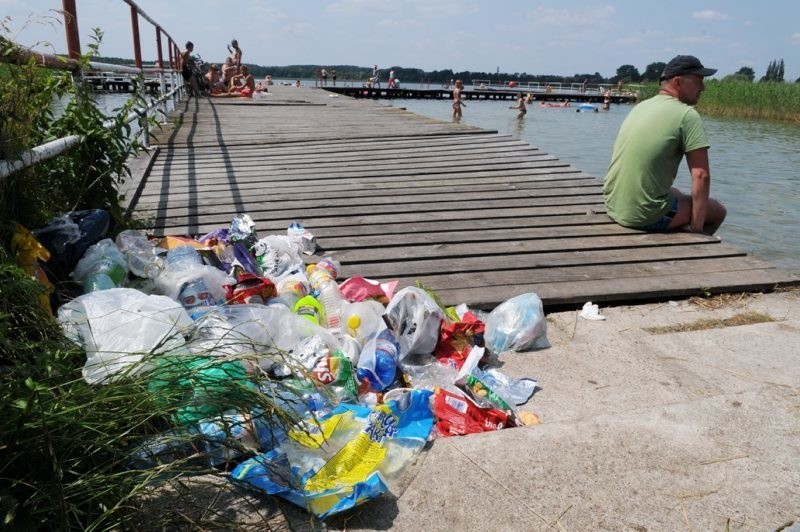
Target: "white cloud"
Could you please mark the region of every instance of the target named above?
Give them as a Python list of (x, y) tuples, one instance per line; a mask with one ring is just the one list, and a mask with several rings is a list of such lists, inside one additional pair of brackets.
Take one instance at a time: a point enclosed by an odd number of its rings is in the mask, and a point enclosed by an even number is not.
[(310, 35), (314, 33), (315, 27), (314, 25), (306, 22), (299, 22), (301, 23), (289, 24), (285, 25), (281, 27), (280, 34), (283, 35), (293, 36), (293, 37)]
[(616, 13), (616, 9), (612, 6), (608, 5), (598, 9), (560, 9), (544, 7), (539, 7), (527, 13), (527, 17), (532, 19), (534, 25), (538, 27), (565, 27), (588, 26), (595, 26), (602, 21), (610, 18)]
[(693, 18), (697, 19), (706, 20), (728, 20), (729, 16), (727, 14), (712, 10), (709, 9), (692, 13)]
[(790, 41), (795, 44), (800, 44), (800, 32), (794, 34), (790, 37)]
[(390, 12), (395, 11), (395, 4), (389, 0), (344, 0), (332, 4), (325, 8), (325, 11), (331, 13), (353, 13), (364, 14), (370, 12)]

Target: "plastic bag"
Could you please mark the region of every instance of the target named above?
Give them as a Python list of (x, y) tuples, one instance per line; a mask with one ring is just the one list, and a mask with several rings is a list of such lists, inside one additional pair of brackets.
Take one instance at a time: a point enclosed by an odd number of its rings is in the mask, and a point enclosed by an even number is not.
[(146, 295), (134, 289), (116, 288), (82, 295), (59, 308), (57, 318), (68, 338), (83, 346), (87, 353), (87, 360), (82, 372), (84, 379), (90, 384), (111, 382), (120, 373), (129, 370), (132, 375), (150, 366), (141, 363), (146, 353), (168, 353), (184, 347), (185, 343), (183, 332), (192, 323), (186, 312), (175, 300), (162, 296)]
[(367, 381), (371, 391), (378, 392), (387, 388), (394, 382), (397, 371), (398, 343), (390, 330), (385, 328), (379, 333), (370, 339), (364, 346), (359, 356), (357, 366), (357, 375), (360, 382)]
[(277, 285), (284, 277), (303, 268), (304, 263), (297, 243), (287, 236), (271, 235), (257, 241), (253, 248), (253, 253), (264, 275)]
[(254, 383), (250, 381), (243, 365), (237, 360), (214, 356), (179, 355), (160, 357), (156, 362), (148, 386), (148, 390), (156, 402), (164, 405), (177, 404), (173, 420), (178, 424), (188, 426), (200, 421), (219, 418), (228, 410), (249, 411), (251, 407), (251, 397), (256, 388)]
[(36, 237), (52, 254), (52, 258), (47, 264), (47, 270), (60, 280), (65, 280), (89, 247), (103, 238), (108, 230), (110, 222), (109, 212), (99, 209), (72, 212), (53, 219), (43, 228), (32, 231)]
[(431, 354), (434, 350), (438, 340), (441, 323), (444, 318), (444, 313), (430, 295), (421, 288), (413, 287), (406, 287), (398, 292), (392, 299), (386, 309), (386, 315), (399, 345), (399, 361), (402, 362), (407, 356), (415, 354)]
[(510, 299), (502, 303), (491, 312), (485, 321), (486, 327), (484, 336), (486, 347), (496, 354), (509, 350), (520, 351), (549, 347), (549, 343), (546, 336), (547, 325), (541, 300), (535, 293), (527, 293)]
[(242, 463), (230, 474), (233, 480), (247, 483), (272, 495), (277, 495), (305, 508), (321, 518), (346, 510), (388, 491), (388, 481), (397, 477), (423, 447), (432, 429), (434, 420), (429, 404), (431, 392), (414, 390), (384, 404), (371, 408), (344, 403), (319, 420), (306, 423), (302, 429), (293, 430), (288, 441), (280, 448)]
[(345, 280), (339, 287), (345, 299), (351, 302), (358, 302), (373, 299), (381, 303), (385, 306), (391, 300), (398, 281), (393, 281), (386, 283), (381, 283), (377, 281), (357, 276)]
[(194, 353), (207, 352), (230, 355), (253, 355), (262, 369), (268, 370), (277, 364), (293, 363), (295, 351), (304, 339), (311, 337), (319, 337), (331, 353), (339, 349), (339, 344), (335, 337), (325, 329), (295, 314), (283, 306), (268, 306), (243, 304), (218, 307), (198, 319), (190, 335), (189, 347)]
[(437, 436), (450, 436), (492, 431), (516, 426), (515, 422), (509, 417), (508, 413), (500, 409), (492, 407), (482, 407), (465, 394), (439, 388), (435, 393), (433, 404), (433, 411), (437, 420), (436, 427)]

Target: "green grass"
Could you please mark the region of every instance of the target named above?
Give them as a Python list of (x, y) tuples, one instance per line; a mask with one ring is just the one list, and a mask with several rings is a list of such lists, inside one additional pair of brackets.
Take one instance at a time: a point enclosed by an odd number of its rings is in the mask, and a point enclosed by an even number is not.
[[(772, 82), (758, 83), (735, 80), (709, 80), (697, 106), (698, 111), (705, 116), (761, 120), (786, 121), (800, 123), (800, 83), (776, 83)], [(652, 83), (642, 87), (639, 92), (640, 102), (658, 93), (658, 84)]]

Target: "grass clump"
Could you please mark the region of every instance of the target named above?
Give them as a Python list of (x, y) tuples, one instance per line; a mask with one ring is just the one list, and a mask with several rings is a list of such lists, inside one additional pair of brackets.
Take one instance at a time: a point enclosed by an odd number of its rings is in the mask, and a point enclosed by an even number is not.
[[(282, 392), (280, 405), (272, 392), (278, 384), (244, 367), (253, 367), (247, 356), (221, 355), (209, 352), (169, 356), (146, 354), (142, 364), (154, 369), (142, 372), (135, 366), (108, 385), (88, 385), (80, 374), (87, 353), (64, 337), (57, 323), (46, 313), (37, 300), (42, 286), (14, 265), (8, 252), (0, 251), (0, 389), (3, 399), (0, 405), (0, 521), (12, 529), (96, 529), (136, 528), (141, 518), (141, 503), (156, 500), (161, 485), (199, 475), (220, 480), (214, 486), (216, 495), (235, 489), (225, 479), (224, 466), (233, 455), (243, 459), (255, 454), (257, 445), (225, 435), (235, 433), (233, 417), (261, 425), (277, 433), (298, 421), (296, 413), (286, 405), (291, 395)], [(189, 491), (185, 500), (172, 500), (170, 507), (160, 507), (158, 515), (146, 515), (150, 527), (181, 523), (189, 527), (184, 510), (197, 505)], [(235, 527), (226, 514), (207, 516), (203, 526)], [(224, 429), (222, 436), (196, 430), (199, 420), (212, 420)], [(206, 489), (202, 497), (212, 498)]]
[(662, 334), (697, 331), (737, 326), (771, 322), (776, 320), (768, 314), (757, 312), (745, 312), (726, 318), (720, 319), (716, 318), (706, 319), (701, 319), (694, 322), (669, 326), (661, 326), (645, 328), (644, 331), (654, 334)]

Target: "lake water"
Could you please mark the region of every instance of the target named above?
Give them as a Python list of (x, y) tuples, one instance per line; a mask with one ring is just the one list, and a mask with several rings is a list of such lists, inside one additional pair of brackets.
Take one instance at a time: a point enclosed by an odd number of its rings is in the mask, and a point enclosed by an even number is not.
[[(800, 228), (800, 125), (739, 120), (703, 118), (711, 146), (712, 196), (721, 200), (728, 209), (728, 217), (717, 234), (725, 241), (785, 269), (800, 273), (800, 240), (795, 232)], [(461, 123), (494, 130), (519, 138), (589, 174), (602, 179), (605, 174), (618, 129), (633, 105), (612, 105), (610, 112), (591, 113), (575, 112), (575, 108), (545, 109), (529, 104), (527, 115), (521, 120), (516, 119), (516, 111), (509, 108), (515, 101), (468, 100)], [(450, 121), (452, 109), (450, 102), (445, 100), (380, 100), (383, 104), (403, 107), (412, 112), (432, 118)], [(684, 164), (675, 185), (688, 194), (691, 189), (689, 171)]]

